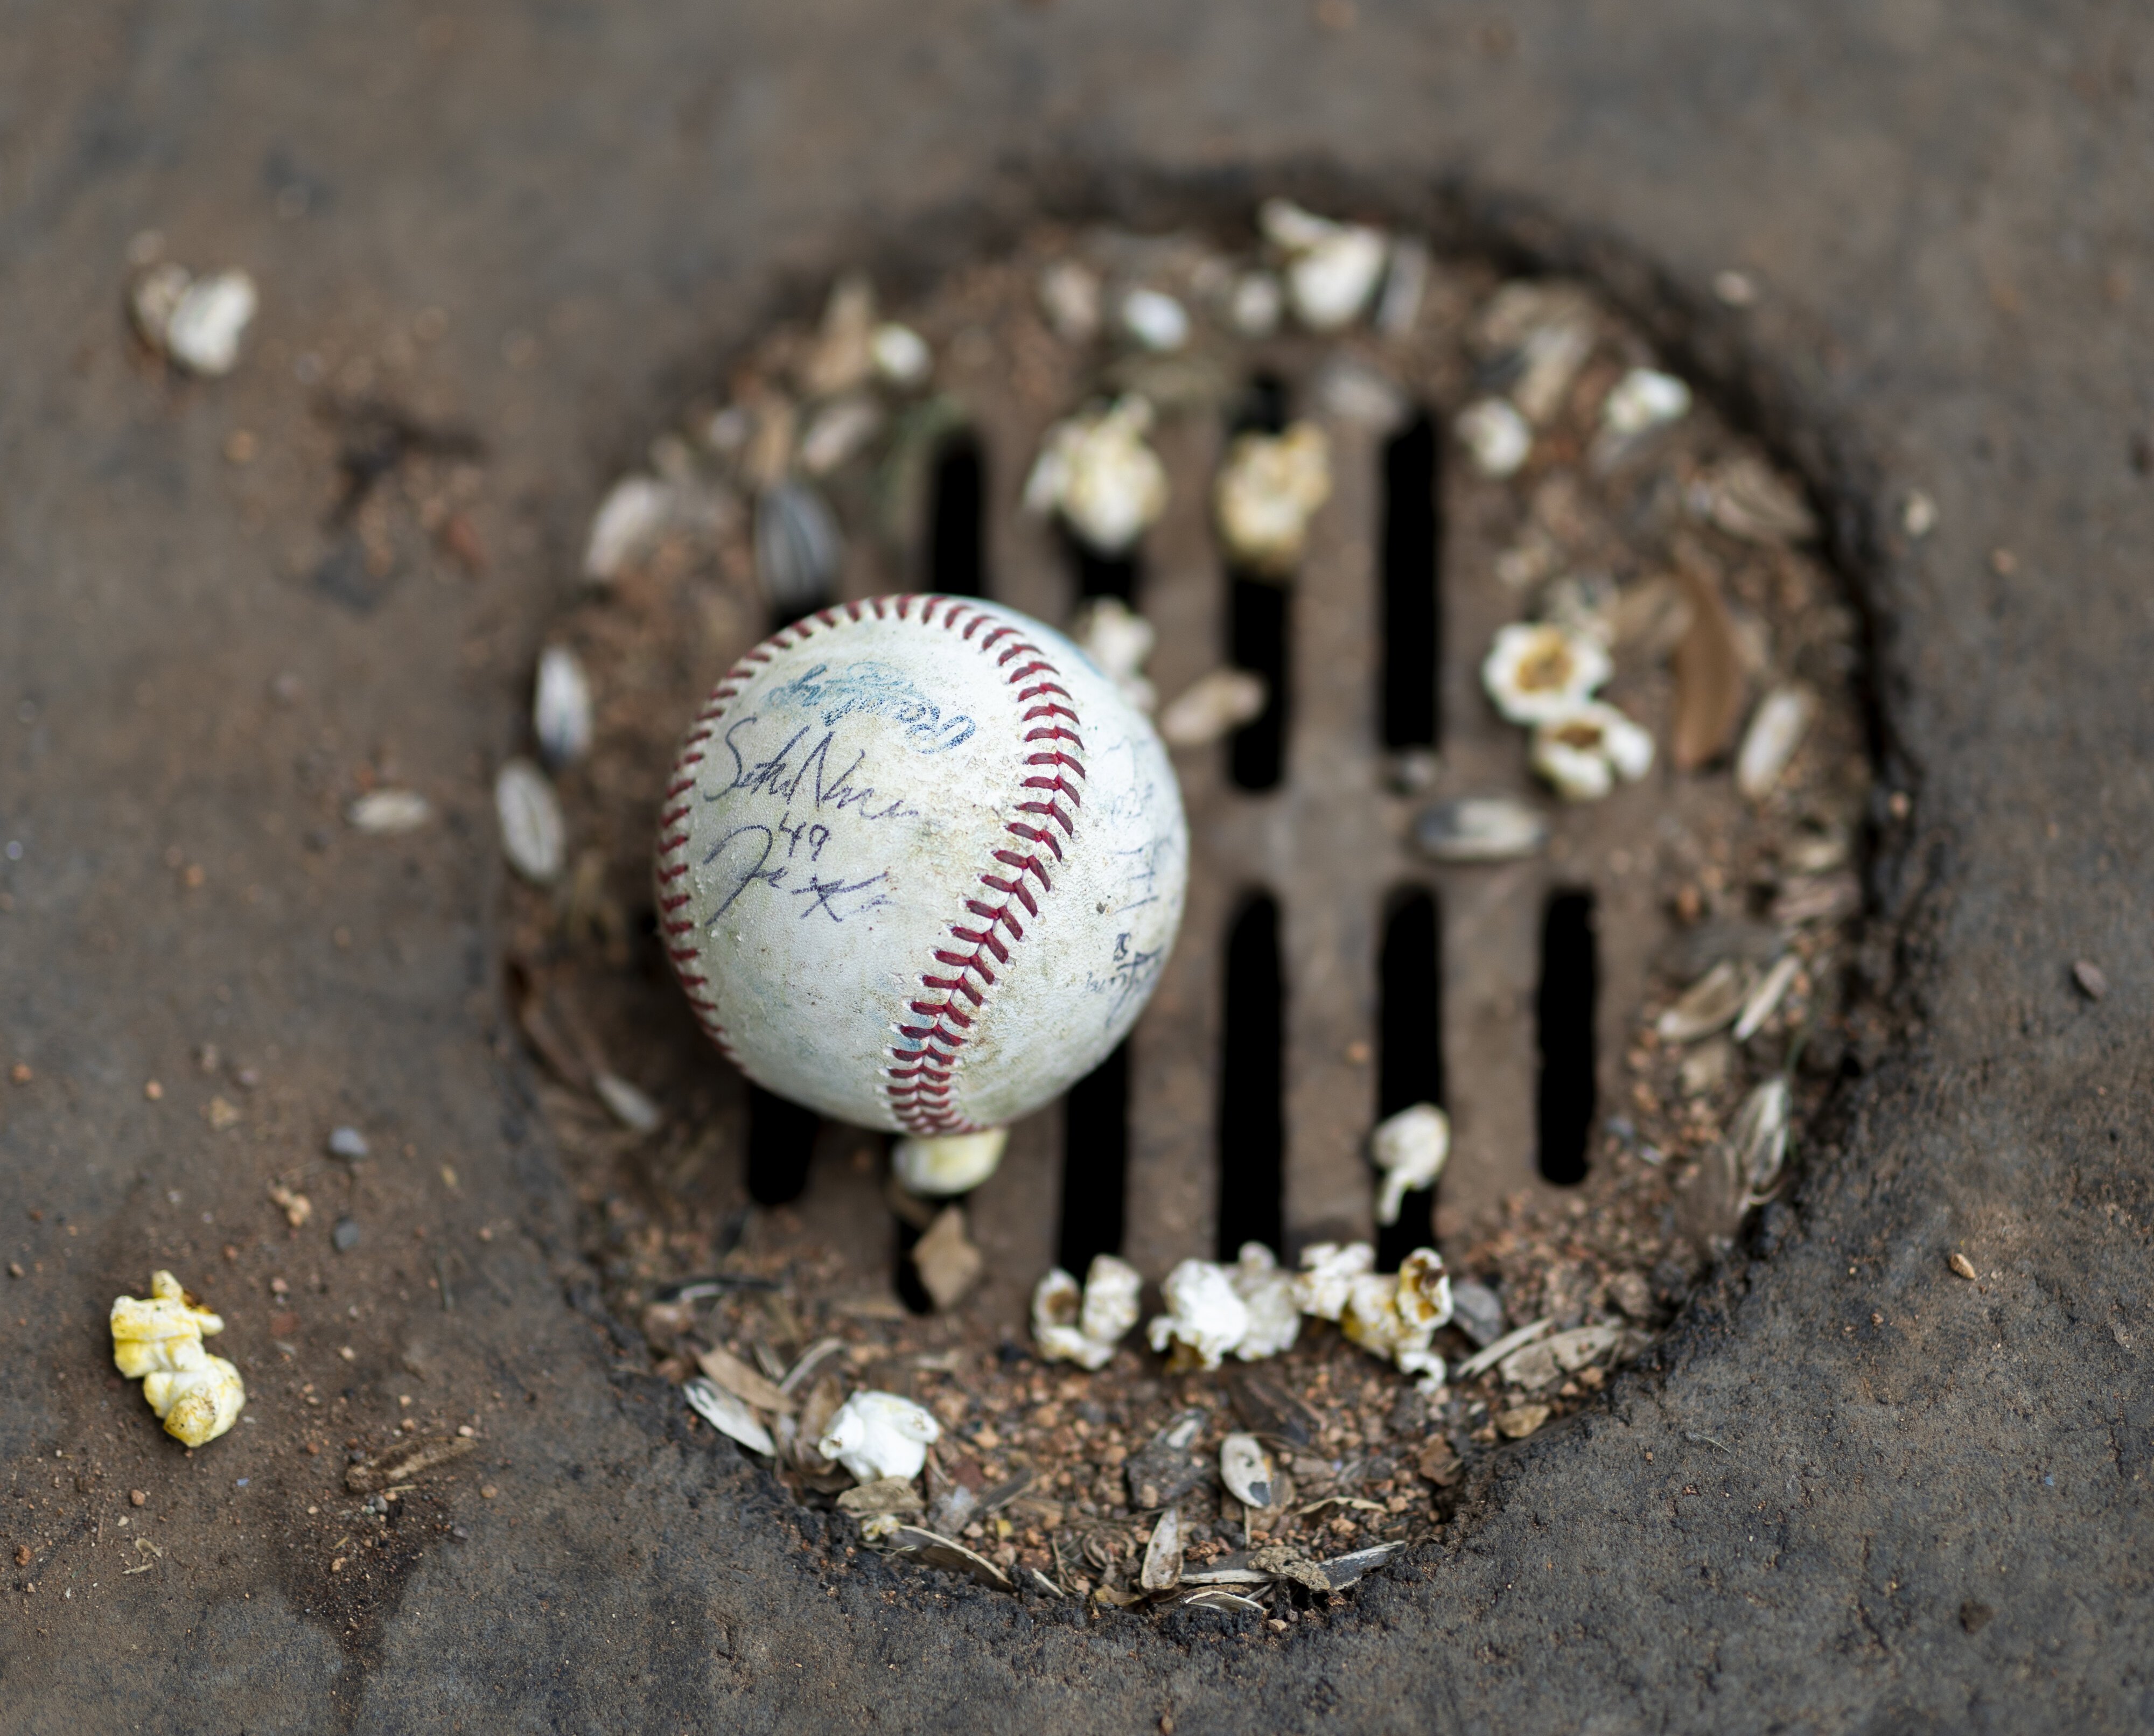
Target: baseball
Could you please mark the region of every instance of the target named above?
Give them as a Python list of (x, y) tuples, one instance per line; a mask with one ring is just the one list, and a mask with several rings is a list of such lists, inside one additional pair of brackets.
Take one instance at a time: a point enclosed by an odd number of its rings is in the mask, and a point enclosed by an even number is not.
[(846, 1121), (930, 1139), (1000, 1126), (1043, 1105), (1097, 1065), (1138, 1018), (1175, 938), (1184, 899), (1188, 839), (1174, 774), (1152, 727), (1068, 639), (1015, 610), (967, 599), (904, 595), (838, 605), (792, 625), (749, 653), (718, 683), (686, 738), (662, 813), (656, 876), (661, 919), (673, 965), (703, 1025), (723, 1052), (764, 1087)]

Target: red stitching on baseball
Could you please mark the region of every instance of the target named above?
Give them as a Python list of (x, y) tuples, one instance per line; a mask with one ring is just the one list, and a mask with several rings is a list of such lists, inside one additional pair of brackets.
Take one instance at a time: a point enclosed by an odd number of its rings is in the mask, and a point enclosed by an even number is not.
[[(1001, 898), (998, 904), (969, 895), (962, 902), (968, 917), (949, 922), (947, 935), (968, 951), (937, 942), (931, 956), (940, 973), (922, 972), (919, 985), (941, 998), (907, 1000), (904, 1008), (923, 1022), (898, 1024), (884, 1074), (886, 1100), (907, 1131), (921, 1136), (978, 1131), (949, 1107), (960, 1050), (998, 978), (989, 961), (1008, 966), (1012, 952), (997, 931), (1019, 942), (1026, 933), (1016, 910), (1037, 917), (1041, 907), (1025, 877), (1036, 878), (1041, 895), (1053, 891), (1039, 850), (1062, 861), (1063, 845), (1046, 825), (1011, 820), (1004, 833), (1035, 847), (1023, 853), (998, 847), (989, 854), (1011, 873), (982, 872), (977, 884)], [(1018, 790), (1052, 792), (1047, 799), (1018, 801), (1014, 811), (1039, 816), (1074, 839), (1074, 825), (1062, 804), (1080, 809), (1080, 794), (1063, 774), (1086, 779), (1085, 768), (1064, 745), (1083, 751), (1076, 712), (1055, 666), (1013, 625), (961, 600), (910, 593), (846, 602), (784, 627), (746, 654), (712, 691), (678, 756), (665, 798), (669, 804), (696, 786), (694, 770), (731, 701), (777, 652), (794, 648), (821, 629), (872, 616), (941, 627), (994, 660), (1020, 705), (1023, 725), (1057, 719), (1023, 731), (1023, 743), (1057, 744), (1020, 757), (1023, 768), (1052, 768), (1052, 775), (1020, 776)], [(668, 891), (688, 870), (689, 828), (664, 831), (692, 812), (692, 804), (675, 804), (663, 814), (656, 872), (661, 911), (669, 913), (692, 901), (690, 893)], [(737, 1059), (711, 1000), (697, 992), (707, 980), (683, 968), (698, 952), (691, 946), (667, 949), (702, 1025), (728, 1059)], [(697, 925), (691, 919), (665, 922), (667, 935), (691, 932)]]

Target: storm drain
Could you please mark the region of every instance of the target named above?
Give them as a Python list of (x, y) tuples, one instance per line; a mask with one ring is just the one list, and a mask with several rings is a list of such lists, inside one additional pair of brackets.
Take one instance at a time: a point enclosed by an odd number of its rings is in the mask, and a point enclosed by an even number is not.
[[(949, 1565), (1032, 1593), (1124, 1605), (1216, 1583), (1288, 1620), (1294, 1598), (1334, 1595), (1356, 1573), (1309, 1568), (1439, 1532), (1474, 1458), (1581, 1407), (1664, 1324), (1692, 1279), (1778, 1192), (1837, 1070), (1851, 1014), (1841, 992), (1868, 779), (1856, 718), (1855, 620), (1817, 557), (1804, 497), (1584, 287), (1435, 257), (1411, 237), (1270, 210), (1263, 228), (1155, 236), (1047, 228), (896, 310), (849, 278), (822, 313), (755, 344), (599, 513), (585, 559), (591, 590), (558, 625), (537, 719), (570, 845), (513, 902), (512, 989), (619, 1313), (643, 1320), (657, 1367), (678, 1380), (702, 1368), (769, 1429), (775, 1467), (802, 1499), (826, 1504), (852, 1482), (813, 1449), (838, 1400), (865, 1387), (916, 1396), (942, 1421), (916, 1530), (950, 1539)], [(1192, 878), (1182, 935), (1131, 1038), (1064, 1100), (1018, 1126), (1000, 1172), (952, 1213), (891, 1189), (882, 1143), (749, 1087), (702, 1043), (662, 965), (646, 886), (660, 788), (678, 734), (716, 677), (773, 625), (818, 608), (921, 590), (994, 598), (1070, 631), (1157, 699), (1192, 823)], [(1459, 1285), (1457, 1322), (1437, 1335), (1452, 1380), (1416, 1386), (1320, 1324), (1279, 1360), (1170, 1375), (1134, 1335), (1098, 1374), (1041, 1363), (1028, 1345), (1027, 1299), (1044, 1273), (1116, 1253), (1155, 1284), (1181, 1262), (1362, 1241), (1387, 1272), (1416, 1247), (1440, 1246)], [(1167, 484), (1157, 518), (1125, 548), (1054, 512), (1034, 473), (1059, 424), (1136, 405)], [(1216, 485), (1248, 436), (1315, 440), (1329, 482), (1287, 564), (1229, 553)], [(1381, 1225), (1371, 1129), (1422, 1103), (1449, 1116), (1448, 1164)], [(1277, 1461), (1262, 1509), (1220, 1487), (1219, 1440), (1252, 1432)], [(1549, 656), (1575, 661), (1570, 710), (1516, 722)], [(1186, 1575), (1141, 1566), (1169, 1513)], [(1151, 634), (1141, 665), (1126, 652), (1132, 615)], [(1131, 1468), (1172, 1462), (1171, 1490)]]

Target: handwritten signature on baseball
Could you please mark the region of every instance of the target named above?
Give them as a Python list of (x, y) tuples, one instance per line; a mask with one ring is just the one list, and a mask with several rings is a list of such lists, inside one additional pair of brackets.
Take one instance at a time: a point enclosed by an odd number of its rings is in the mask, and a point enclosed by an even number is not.
[(898, 669), (869, 658), (846, 665), (833, 672), (830, 664), (819, 663), (798, 677), (770, 690), (762, 702), (778, 710), (814, 712), (827, 728), (856, 713), (872, 714), (899, 725), (906, 746), (922, 753), (944, 753), (962, 745), (976, 733), (973, 718), (960, 712), (947, 716)]

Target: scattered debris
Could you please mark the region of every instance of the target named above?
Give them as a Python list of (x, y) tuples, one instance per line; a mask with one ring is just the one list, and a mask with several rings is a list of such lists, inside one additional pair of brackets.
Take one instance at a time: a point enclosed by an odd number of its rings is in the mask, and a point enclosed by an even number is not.
[(1956, 1251), (1948, 1255), (1948, 1267), (1956, 1275), (1970, 1281), (1977, 1280), (1978, 1274), (1977, 1269), (1964, 1253)]
[(1260, 577), (1289, 578), (1303, 559), (1310, 518), (1330, 496), (1330, 442), (1323, 430), (1312, 422), (1296, 421), (1280, 434), (1244, 433), (1234, 440), (1215, 482), (1214, 509), (1221, 536), (1229, 557), (1238, 568)]
[(1912, 490), (1903, 498), (1901, 517), (1901, 528), (1910, 538), (1917, 540), (1926, 538), (1936, 527), (1938, 518), (1937, 508), (1931, 497), (1919, 490)]
[(1077, 345), (1090, 343), (1098, 334), (1101, 323), (1101, 286), (1097, 274), (1077, 261), (1064, 259), (1049, 265), (1041, 274), (1039, 284), (1039, 299), (1053, 330), (1067, 342)]
[(1376, 1209), (1376, 1222), (1386, 1226), (1396, 1223), (1407, 1192), (1434, 1187), (1449, 1153), (1450, 1133), (1448, 1116), (1433, 1105), (1422, 1102), (1401, 1111), (1379, 1124), (1371, 1136), (1371, 1157), (1384, 1176)]
[(942, 1428), (930, 1412), (911, 1400), (890, 1392), (869, 1390), (854, 1393), (833, 1414), (815, 1444), (822, 1457), (841, 1464), (859, 1483), (917, 1476), (926, 1461), (926, 1448), (941, 1437)]
[(1222, 667), (1201, 677), (1161, 711), (1156, 722), (1161, 739), (1171, 748), (1192, 748), (1211, 744), (1261, 715), (1268, 702), (1268, 686), (1262, 676), (1246, 670)]
[(339, 1253), (353, 1252), (361, 1241), (361, 1230), (357, 1220), (350, 1215), (343, 1215), (339, 1218), (333, 1228), (331, 1238), (333, 1248)]
[(539, 657), (534, 686), (533, 716), (534, 734), (545, 763), (558, 769), (578, 763), (588, 756), (593, 740), (593, 699), (589, 680), (574, 651), (565, 645), (548, 646)]
[(194, 1304), (169, 1270), (153, 1273), (150, 1298), (115, 1297), (109, 1316), (115, 1366), (124, 1377), (142, 1379), (144, 1396), (168, 1432), (190, 1448), (204, 1446), (232, 1428), (244, 1406), (246, 1391), (233, 1363), (206, 1351), (202, 1340), (224, 1330), (222, 1317)]
[(1545, 1424), (1553, 1413), (1552, 1407), (1545, 1403), (1530, 1403), (1513, 1407), (1498, 1413), (1494, 1418), (1497, 1428), (1507, 1439), (1522, 1439), (1531, 1435)]
[(1724, 959), (1717, 963), (1658, 1017), (1654, 1028), (1663, 1040), (1673, 1043), (1690, 1043), (1726, 1027), (1739, 1015), (1749, 994), (1752, 981), (1748, 970), (1739, 959)]
[(651, 477), (637, 475), (622, 478), (606, 495), (592, 522), (587, 539), (583, 569), (586, 579), (599, 584), (610, 583), (655, 544), (672, 518), (672, 494), (668, 486)]
[(1817, 711), (1816, 696), (1805, 687), (1793, 685), (1776, 688), (1760, 702), (1738, 752), (1735, 770), (1737, 785), (1742, 794), (1753, 802), (1763, 801), (1770, 794), (1795, 752)]
[(1180, 1581), (1183, 1569), (1182, 1530), (1179, 1511), (1170, 1505), (1160, 1514), (1154, 1525), (1141, 1570), (1140, 1584), (1146, 1591), (1161, 1591), (1171, 1589)]
[(997, 1128), (967, 1134), (897, 1140), (892, 1152), (892, 1172), (901, 1187), (921, 1197), (948, 1197), (967, 1193), (994, 1174), (1008, 1144), (1008, 1129)]
[(797, 455), (800, 467), (811, 476), (824, 477), (835, 471), (867, 447), (885, 425), (886, 415), (880, 405), (866, 393), (855, 393), (827, 403), (816, 411), (801, 437)]
[(843, 559), (844, 537), (826, 501), (809, 483), (799, 478), (786, 478), (765, 489), (758, 499), (754, 523), (755, 569), (770, 606), (782, 615), (803, 615), (824, 603), (834, 590)]
[(939, 1212), (912, 1250), (912, 1262), (922, 1287), (938, 1311), (947, 1312), (956, 1306), (978, 1281), (985, 1270), (985, 1257), (967, 1236), (964, 1208), (952, 1203)]
[(1130, 1457), (1125, 1468), (1125, 1479), (1130, 1505), (1137, 1511), (1158, 1510), (1179, 1501), (1207, 1482), (1209, 1470), (1197, 1445), (1209, 1421), (1205, 1411), (1193, 1408), (1182, 1411)]
[(1220, 1455), (1220, 1478), (1228, 1493), (1245, 1507), (1260, 1511), (1272, 1508), (1276, 1502), (1276, 1469), (1269, 1455), (1256, 1436), (1246, 1433), (1230, 1433), (1222, 1442)]
[(966, 1575), (990, 1589), (1009, 1593), (1014, 1590), (1014, 1580), (993, 1563), (962, 1544), (934, 1532), (911, 1526), (901, 1526), (888, 1533), (883, 1545), (891, 1553), (908, 1555), (931, 1565)]
[(432, 814), (431, 805), (425, 795), (406, 789), (385, 789), (370, 791), (354, 800), (347, 809), (347, 820), (357, 831), (373, 835), (397, 835), (416, 830), (426, 825)]
[(919, 1514), (926, 1510), (922, 1498), (909, 1479), (892, 1477), (860, 1484), (837, 1495), (837, 1504), (840, 1510), (864, 1520), (883, 1514)]
[(1776, 1188), (1784, 1166), (1789, 1140), (1789, 1090), (1786, 1078), (1775, 1076), (1757, 1085), (1745, 1100), (1728, 1131), (1727, 1148), (1733, 1178), (1740, 1189), (1743, 1211), (1764, 1202)]
[(1817, 535), (1817, 523), (1807, 503), (1781, 476), (1754, 455), (1745, 453), (1732, 457), (1710, 472), (1696, 485), (1701, 515), (1732, 536), (1769, 547), (1804, 542)]
[(1049, 431), (1025, 485), (1026, 507), (1039, 513), (1056, 513), (1081, 540), (1099, 554), (1110, 557), (1127, 552), (1166, 509), (1168, 487), (1165, 467), (1144, 440), (1154, 417), (1148, 401), (1134, 394), (1058, 423)]
[(344, 1478), (348, 1489), (355, 1493), (370, 1493), (406, 1483), (464, 1456), (476, 1447), (476, 1440), (466, 1436), (452, 1435), (432, 1437), (416, 1437), (392, 1447), (378, 1458), (350, 1466)]
[(2109, 992), (2109, 983), (2106, 973), (2098, 965), (2089, 960), (2081, 959), (2075, 962), (2072, 968), (2073, 979), (2080, 991), (2088, 999), (2097, 1002), (2104, 998)]
[(1539, 854), (1547, 843), (1548, 819), (1539, 809), (1511, 797), (1454, 798), (1427, 809), (1415, 821), (1413, 837), (1416, 847), (1433, 860), (1444, 862), (1490, 862), (1524, 859)]
[(1676, 684), (1675, 719), (1672, 736), (1672, 758), (1677, 771), (1693, 771), (1707, 764), (1727, 749), (1740, 718), (1744, 688), (1742, 661), (1733, 627), (1716, 574), (1699, 559), (1682, 561), (1678, 573), (1691, 619), (1670, 656)]
[(493, 798), (504, 853), (513, 870), (535, 885), (549, 886), (559, 879), (565, 865), (567, 849), (565, 820), (552, 785), (538, 765), (521, 758), (507, 760), (497, 773)]
[(1477, 1346), (1485, 1347), (1495, 1342), (1503, 1334), (1504, 1315), (1502, 1299), (1487, 1286), (1467, 1279), (1452, 1284), (1453, 1321)]
[(283, 1213), (290, 1227), (296, 1229), (304, 1226), (312, 1216), (313, 1206), (309, 1197), (280, 1184), (272, 1184), (268, 1190), (268, 1197)]
[(1802, 957), (1792, 952), (1784, 956), (1772, 966), (1745, 998), (1734, 1024), (1733, 1036), (1737, 1044), (1747, 1042), (1769, 1020), (1803, 968)]
[(681, 1390), (689, 1406), (720, 1432), (753, 1452), (768, 1458), (776, 1455), (777, 1445), (768, 1431), (746, 1403), (702, 1376), (687, 1380)]
[(795, 1407), (792, 1395), (761, 1372), (721, 1347), (700, 1349), (694, 1358), (697, 1366), (713, 1385), (757, 1410), (775, 1415), (792, 1412)]
[(1715, 298), (1729, 308), (1745, 309), (1754, 305), (1758, 299), (1758, 290), (1755, 283), (1747, 273), (1729, 268), (1716, 273), (1711, 283)]
[(332, 1130), (326, 1141), (327, 1148), (331, 1155), (350, 1163), (368, 1157), (370, 1149), (369, 1142), (360, 1129), (349, 1126), (339, 1126)]
[(1284, 312), (1285, 292), (1278, 278), (1268, 271), (1246, 272), (1236, 280), (1229, 299), (1228, 318), (1235, 330), (1246, 338), (1268, 338), (1276, 331)]
[(622, 1126), (635, 1133), (647, 1135), (656, 1132), (663, 1123), (663, 1114), (655, 1101), (631, 1082), (608, 1070), (600, 1070), (591, 1078), (591, 1090)]

